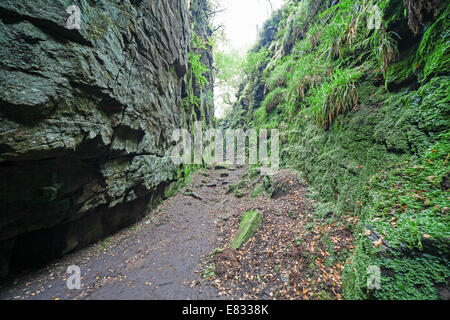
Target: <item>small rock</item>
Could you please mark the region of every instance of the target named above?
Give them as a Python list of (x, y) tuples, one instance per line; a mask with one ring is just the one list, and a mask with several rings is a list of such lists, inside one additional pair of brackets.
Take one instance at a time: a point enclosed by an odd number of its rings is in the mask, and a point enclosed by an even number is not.
[(262, 222), (263, 217), (261, 213), (255, 209), (251, 211), (247, 211), (243, 216), (239, 228), (235, 237), (232, 244), (232, 249), (238, 249), (255, 234)]
[(203, 200), (203, 198), (199, 195), (194, 192), (193, 192), (189, 195), (192, 197), (199, 200)]
[(246, 192), (242, 190), (237, 190), (236, 189), (235, 194), (237, 198), (242, 198), (246, 196)]
[(214, 167), (215, 170), (221, 170), (228, 169), (232, 166), (225, 164), (216, 164)]

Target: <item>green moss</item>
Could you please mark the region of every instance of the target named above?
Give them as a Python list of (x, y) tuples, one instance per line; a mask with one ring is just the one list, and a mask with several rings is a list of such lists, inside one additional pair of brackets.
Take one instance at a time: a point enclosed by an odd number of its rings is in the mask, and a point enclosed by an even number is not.
[[(439, 286), (446, 286), (447, 280), (450, 275), (447, 259), (441, 257), (424, 254), (419, 254), (405, 255), (405, 253), (400, 251), (393, 251), (388, 255), (378, 255), (371, 250), (371, 244), (367, 243), (365, 245), (359, 244), (358, 249), (365, 248), (364, 254), (361, 254), (351, 260), (351, 263), (345, 266), (343, 281), (344, 298), (349, 299), (374, 299), (391, 300), (395, 299), (406, 300), (434, 300), (439, 299)], [(367, 290), (367, 281), (369, 276), (368, 269), (369, 266), (379, 266), (381, 270), (381, 281), (379, 290)]]
[(168, 199), (174, 196), (179, 192), (181, 188), (185, 186), (185, 180), (180, 178), (178, 181), (174, 182), (173, 182), (167, 187), (166, 188), (164, 192), (164, 198), (167, 199)]
[(277, 87), (277, 88), (268, 94), (264, 100), (261, 106), (265, 109), (266, 113), (270, 113), (272, 111), (280, 104), (283, 99), (285, 91), (286, 90), (280, 87)]
[(247, 194), (248, 190), (248, 181), (249, 180), (243, 179), (238, 182), (231, 185), (229, 189), (229, 191), (234, 193), (236, 197), (241, 198), (245, 196)]
[(248, 211), (243, 215), (240, 226), (234, 239), (232, 245), (232, 249), (238, 249), (255, 234), (260, 225), (262, 221), (262, 215), (259, 211), (253, 210), (252, 211)]
[(442, 11), (434, 23), (428, 28), (423, 37), (423, 39), (417, 52), (417, 56), (415, 64), (415, 67), (423, 69), (424, 79), (428, 80), (431, 76), (435, 76), (449, 73), (450, 69), (450, 29), (449, 27), (450, 5), (448, 2), (447, 5)]
[[(86, 37), (90, 40), (97, 40), (101, 38), (109, 31), (110, 27), (112, 27), (117, 36), (121, 37), (120, 31), (116, 25), (111, 19), (111, 18), (103, 13), (99, 10), (95, 8), (91, 8), (87, 7), (87, 13), (89, 18), (88, 22), (88, 26), (86, 30)], [(131, 15), (128, 13), (121, 16), (127, 19)], [(124, 10), (120, 9), (121, 14), (126, 12)]]
[(401, 61), (390, 66), (387, 75), (387, 81), (388, 85), (392, 84), (399, 85), (414, 79), (415, 76), (414, 71), (415, 71), (414, 64), (415, 58), (414, 54), (408, 54), (406, 58)]
[[(295, 26), (290, 15), (294, 15), (300, 3), (291, 3), (292, 10), (286, 9), (279, 25), (280, 35), (272, 41), (266, 71), (253, 69), (252, 77), (243, 84), (239, 101), (251, 100), (256, 84), (263, 82), (269, 91), (261, 108), (251, 102), (243, 113), (241, 105), (232, 116), (235, 124), (250, 124), (257, 128), (283, 128), (282, 166), (301, 170), (310, 187), (310, 194), (315, 200), (315, 214), (322, 217), (345, 214), (359, 215), (360, 221), (355, 232), (356, 250), (343, 275), (345, 297), (352, 299), (435, 299), (440, 297), (437, 287), (445, 286), (449, 276), (447, 255), (449, 246), (448, 192), (440, 188), (448, 169), (450, 114), (448, 43), (448, 6), (443, 8), (437, 19), (427, 29), (421, 43), (399, 53), (397, 49), (398, 36), (391, 30), (407, 26), (402, 0), (383, 1), (380, 6), (383, 14), (383, 30), (368, 30), (366, 23), (369, 13), (364, 6), (355, 6), (355, 2), (345, 0), (321, 13), (310, 23), (302, 24), (302, 35), (284, 40), (285, 32)], [(381, 266), (382, 288), (376, 291), (367, 290), (367, 266)], [(367, 226), (383, 236), (387, 244), (377, 248), (364, 233)], [(257, 196), (266, 188), (261, 185), (252, 192)], [(283, 48), (288, 42), (294, 48)], [(419, 87), (407, 86), (411, 82)]]
[(403, 0), (385, 0), (380, 3), (380, 8), (383, 14), (383, 22), (386, 28), (386, 29), (390, 29), (394, 25), (398, 23), (402, 23), (405, 19), (405, 10)]
[(271, 196), (266, 193), (266, 189), (263, 184), (259, 184), (252, 190), (251, 197), (254, 198), (255, 198), (262, 195), (267, 197)]
[(257, 127), (263, 124), (267, 118), (268, 115), (265, 107), (261, 106), (263, 107), (258, 108), (254, 113), (254, 123)]
[(201, 58), (202, 58), (200, 54), (196, 54), (193, 52), (189, 52), (189, 56), (188, 58), (192, 73), (194, 76), (197, 84), (202, 88), (206, 85), (208, 81), (206, 77), (204, 75), (209, 69), (202, 63)]
[(319, 87), (314, 89), (311, 95), (307, 98), (307, 102), (310, 106), (309, 111), (313, 116), (318, 124), (327, 129), (332, 125), (335, 119), (339, 114), (346, 113), (358, 104), (358, 93), (356, 83), (361, 76), (361, 72), (358, 70), (345, 70), (339, 69), (334, 72), (333, 77), (326, 81)]
[[(356, 255), (348, 266), (345, 274), (346, 284), (346, 293), (348, 298), (367, 298), (372, 296), (378, 299), (438, 299), (437, 287), (440, 283), (444, 287), (450, 275), (450, 267), (447, 258), (450, 252), (450, 219), (448, 215), (448, 208), (450, 192), (442, 189), (441, 184), (448, 173), (448, 156), (450, 152), (450, 135), (447, 131), (441, 135), (438, 143), (430, 148), (423, 156), (421, 160), (413, 163), (409, 161), (401, 162), (393, 168), (374, 175), (367, 184), (358, 231)], [(365, 282), (367, 277), (366, 268), (371, 265), (379, 266), (382, 271), (382, 288), (374, 292), (367, 291)], [(380, 254), (379, 250), (374, 248), (373, 243), (365, 234), (366, 229), (377, 231), (389, 245), (388, 253)]]

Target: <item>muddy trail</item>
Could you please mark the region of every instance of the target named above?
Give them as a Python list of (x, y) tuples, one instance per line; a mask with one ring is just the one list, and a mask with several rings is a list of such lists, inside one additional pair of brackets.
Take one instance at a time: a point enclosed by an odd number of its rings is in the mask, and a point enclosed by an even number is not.
[[(314, 217), (313, 202), (307, 198), (305, 182), (299, 180), (293, 172), (282, 170), (270, 179), (249, 171), (247, 167), (235, 168), (217, 167), (195, 173), (188, 186), (175, 196), (165, 201), (140, 221), (116, 234), (84, 249), (55, 261), (36, 271), (31, 271), (3, 279), (0, 283), (0, 300), (76, 300), (80, 299), (97, 300), (121, 299), (128, 300), (186, 300), (251, 299), (341, 299), (341, 274), (345, 260), (353, 249), (351, 231), (357, 221), (350, 216), (331, 219)], [(249, 210), (259, 210), (263, 215), (263, 220), (256, 234), (238, 250), (229, 249), (237, 230), (243, 214)], [(67, 267), (77, 265), (81, 270), (81, 290), (69, 290), (67, 286)]]

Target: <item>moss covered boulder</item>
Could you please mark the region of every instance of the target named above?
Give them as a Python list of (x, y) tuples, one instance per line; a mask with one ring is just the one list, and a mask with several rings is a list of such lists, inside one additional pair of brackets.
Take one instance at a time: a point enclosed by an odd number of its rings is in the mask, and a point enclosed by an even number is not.
[(256, 210), (251, 210), (253, 211), (248, 211), (243, 215), (240, 226), (236, 235), (233, 241), (232, 246), (233, 249), (238, 249), (255, 234), (260, 225), (262, 221), (262, 213)]

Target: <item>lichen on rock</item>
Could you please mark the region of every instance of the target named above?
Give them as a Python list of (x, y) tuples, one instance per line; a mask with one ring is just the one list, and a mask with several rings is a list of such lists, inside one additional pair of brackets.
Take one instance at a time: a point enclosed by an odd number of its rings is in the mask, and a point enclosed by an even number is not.
[(239, 228), (233, 241), (231, 245), (232, 249), (238, 249), (254, 235), (262, 222), (263, 217), (260, 211), (255, 210), (251, 210), (244, 213)]

